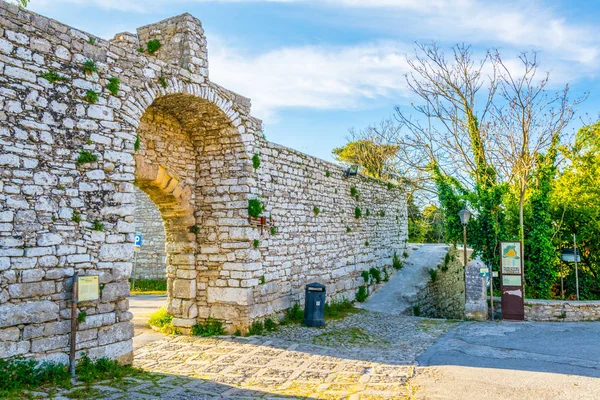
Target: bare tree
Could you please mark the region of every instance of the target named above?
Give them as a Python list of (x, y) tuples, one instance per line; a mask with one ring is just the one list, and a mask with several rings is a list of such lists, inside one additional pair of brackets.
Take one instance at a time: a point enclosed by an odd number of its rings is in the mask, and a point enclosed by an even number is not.
[(520, 55), (517, 71), (502, 59), (497, 51), (493, 56), (499, 72), (498, 98), (492, 103), (493, 124), (490, 129), (493, 133), (490, 137), (490, 146), (494, 157), (493, 162), (502, 173), (504, 179), (514, 185), (518, 192), (519, 207), (520, 241), (524, 243), (524, 220), (523, 211), (526, 193), (536, 169), (540, 154), (546, 153), (553, 144), (559, 143), (564, 130), (574, 116), (574, 107), (585, 99), (585, 95), (572, 102), (568, 99), (569, 85), (560, 90), (552, 90), (548, 89), (549, 73), (538, 74), (539, 64), (536, 53), (524, 53)]

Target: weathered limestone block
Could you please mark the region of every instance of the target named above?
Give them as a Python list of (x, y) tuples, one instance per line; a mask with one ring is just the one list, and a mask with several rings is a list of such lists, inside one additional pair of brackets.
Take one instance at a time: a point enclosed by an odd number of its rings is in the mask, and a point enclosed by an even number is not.
[(28, 301), (30, 302), (15, 304), (6, 304), (0, 305), (0, 327), (7, 327), (21, 324), (40, 323), (53, 320), (58, 318), (59, 307), (56, 303), (49, 301)]
[(465, 274), (466, 276), (466, 292), (465, 315), (466, 319), (478, 320), (483, 321), (488, 319), (488, 305), (486, 295), (485, 277), (480, 277), (479, 274), (480, 268), (484, 268), (485, 264), (478, 260), (473, 260), (467, 263)]

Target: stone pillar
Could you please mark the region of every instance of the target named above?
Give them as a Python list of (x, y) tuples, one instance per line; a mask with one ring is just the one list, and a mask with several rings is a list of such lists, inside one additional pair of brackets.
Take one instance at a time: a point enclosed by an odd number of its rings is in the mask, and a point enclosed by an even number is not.
[(480, 268), (484, 268), (485, 264), (478, 260), (472, 260), (467, 264), (465, 272), (465, 293), (466, 297), (465, 306), (465, 319), (483, 321), (488, 319), (488, 307), (486, 291), (485, 277), (479, 276)]

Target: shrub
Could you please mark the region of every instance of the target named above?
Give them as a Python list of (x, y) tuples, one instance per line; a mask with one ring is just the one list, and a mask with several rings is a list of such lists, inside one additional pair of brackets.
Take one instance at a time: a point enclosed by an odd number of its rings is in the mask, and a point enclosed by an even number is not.
[(366, 284), (368, 284), (370, 280), (370, 278), (369, 271), (365, 270), (361, 272), (361, 276)]
[(79, 154), (78, 158), (76, 160), (76, 165), (81, 166), (81, 165), (96, 162), (98, 158), (96, 155), (91, 153), (90, 151), (82, 149)]
[(172, 325), (173, 316), (167, 313), (166, 307), (162, 307), (156, 311), (157, 312), (152, 313), (148, 321), (148, 324), (156, 328), (160, 331), (167, 334), (179, 334), (178, 330)]
[(118, 93), (120, 85), (120, 81), (118, 78), (114, 77), (110, 77), (109, 79), (108, 77), (108, 83), (106, 87), (112, 95), (116, 96)]
[(397, 270), (398, 270), (402, 269), (403, 265), (403, 264), (396, 252), (397, 251), (394, 251), (392, 263), (393, 268)]
[(254, 239), (253, 242), (253, 248), (258, 248), (260, 245), (260, 241), (258, 239)]
[(195, 336), (207, 337), (212, 336), (218, 336), (223, 335), (226, 333), (221, 321), (215, 319), (209, 316), (203, 323), (198, 323), (193, 326), (191, 330), (191, 334)]
[(429, 271), (430, 277), (432, 282), (435, 282), (437, 279), (437, 270), (435, 269), (430, 269)]
[(294, 305), (286, 310), (284, 317), (280, 321), (280, 325), (286, 325), (292, 323), (302, 323), (304, 316), (304, 311), (298, 303), (294, 303)]
[(252, 323), (250, 327), (246, 336), (258, 335), (262, 335), (264, 330), (264, 326), (262, 321), (257, 320)]
[(367, 298), (368, 296), (368, 294), (366, 286), (363, 285), (359, 287), (357, 292), (356, 295), (356, 301), (360, 302), (364, 302)]
[(272, 319), (270, 318), (266, 318), (264, 322), (264, 329), (269, 332), (277, 331), (278, 329), (277, 323)]
[(154, 54), (154, 53), (160, 49), (161, 45), (160, 41), (157, 39), (153, 39), (147, 42), (147, 50), (150, 55)]
[(95, 219), (91, 228), (92, 230), (97, 231), (103, 231), (104, 229), (104, 224), (98, 220), (96, 218), (96, 221)]
[(66, 77), (62, 76), (57, 73), (53, 71), (49, 71), (40, 75), (39, 76), (39, 77), (45, 79), (50, 83), (52, 84), (56, 82), (61, 82), (66, 81), (69, 79)]
[(381, 282), (381, 271), (374, 267), (373, 267), (369, 269), (369, 274), (377, 284)]
[(254, 169), (258, 169), (260, 166), (261, 162), (258, 154), (254, 154), (252, 158), (252, 162), (253, 166)]
[(248, 203), (248, 215), (257, 219), (264, 210), (264, 205), (257, 199), (250, 199)]
[(98, 71), (96, 63), (92, 60), (87, 60), (83, 63), (82, 70), (85, 74), (86, 74), (90, 75), (96, 72), (97, 73)]
[(315, 216), (318, 216), (319, 212), (320, 214), (320, 209), (316, 206), (314, 206), (313, 211)]
[(96, 104), (99, 98), (99, 94), (93, 90), (92, 89), (88, 89), (84, 97), (85, 101), (86, 101), (91, 104)]
[(361, 218), (362, 214), (361, 208), (357, 207), (355, 209), (355, 218), (357, 219)]

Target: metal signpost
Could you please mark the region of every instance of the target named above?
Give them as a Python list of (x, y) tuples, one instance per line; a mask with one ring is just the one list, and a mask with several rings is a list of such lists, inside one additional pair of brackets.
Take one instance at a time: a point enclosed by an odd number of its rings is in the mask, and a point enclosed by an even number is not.
[(134, 264), (132, 274), (132, 283), (131, 290), (134, 290), (135, 286), (135, 281), (137, 262), (137, 253), (141, 250), (142, 242), (142, 234), (137, 234), (136, 232), (134, 240)]
[(502, 299), (502, 315), (503, 319), (520, 321), (524, 320), (524, 299), (523, 276), (523, 258), (521, 242), (500, 242), (501, 279)]
[(75, 377), (76, 340), (76, 337), (78, 325), (78, 303), (88, 301), (94, 301), (99, 299), (99, 281), (98, 276), (79, 276), (77, 271), (73, 274), (72, 294), (71, 317), (70, 353), (69, 354), (69, 370), (72, 377)]

